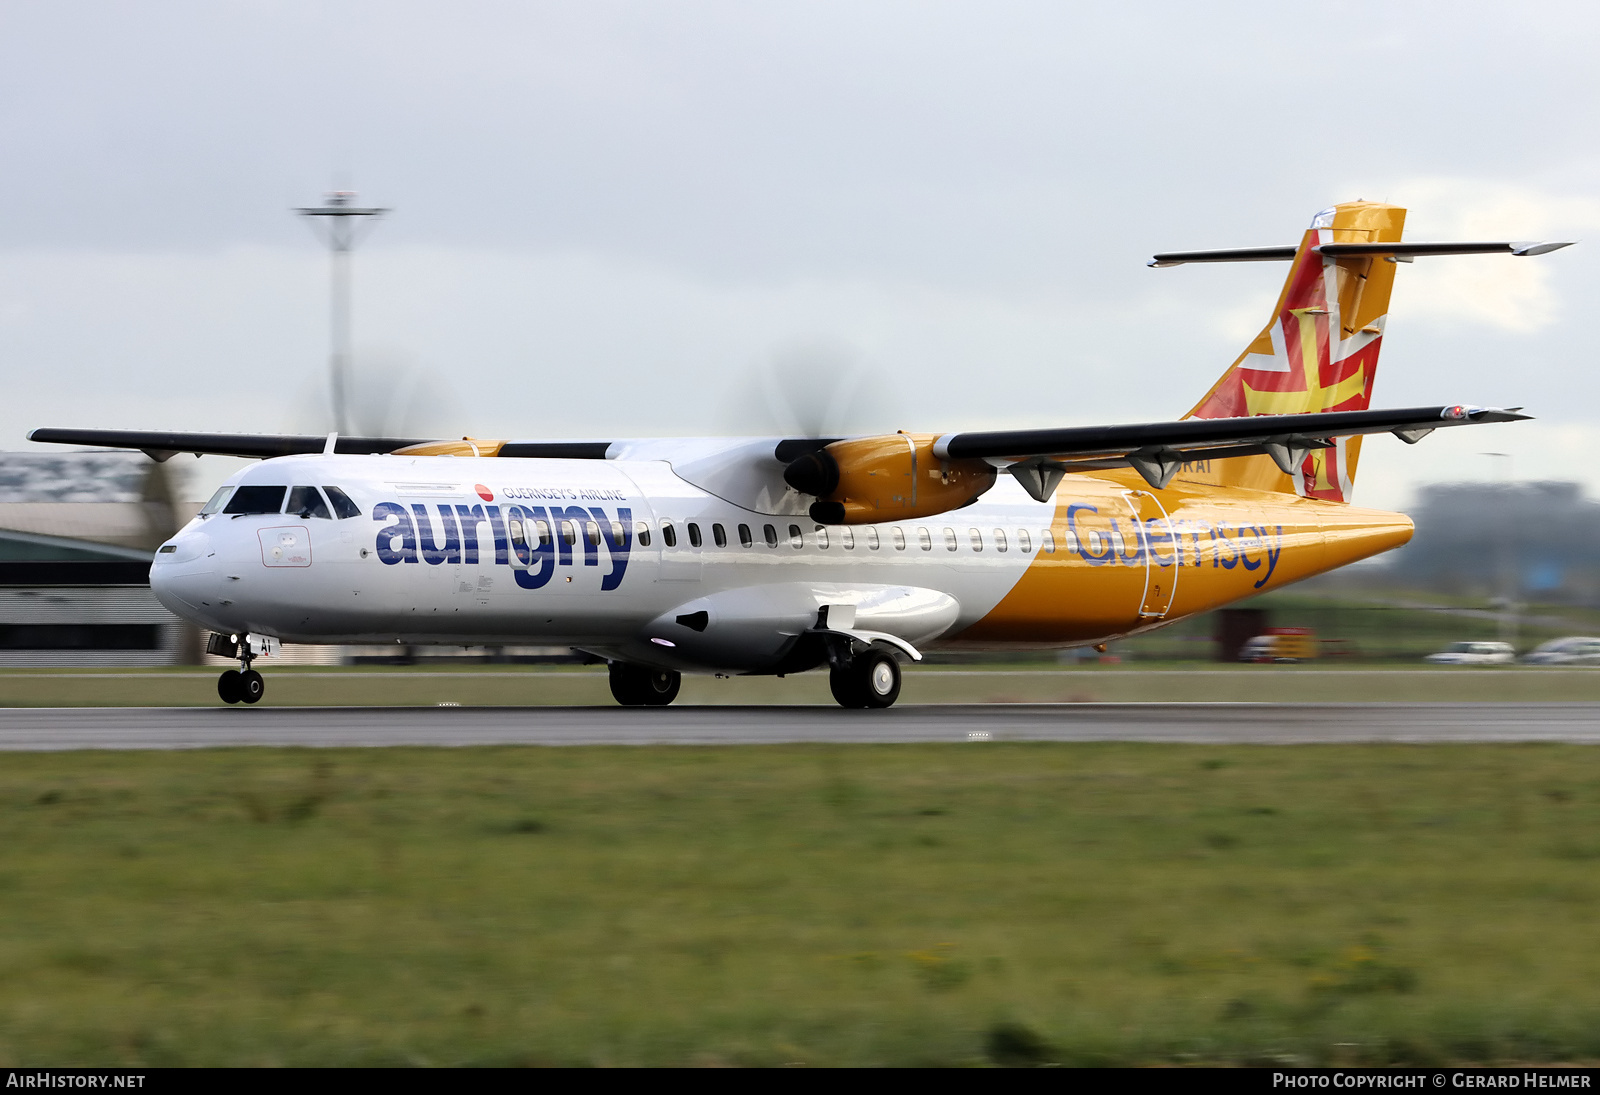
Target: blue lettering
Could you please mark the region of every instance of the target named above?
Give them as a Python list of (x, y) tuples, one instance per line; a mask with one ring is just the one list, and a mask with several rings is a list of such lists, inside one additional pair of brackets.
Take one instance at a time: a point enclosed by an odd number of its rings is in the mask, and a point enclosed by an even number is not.
[(1261, 560), (1251, 558), (1246, 552), (1252, 546), (1257, 550), (1261, 550), (1263, 543), (1259, 529), (1254, 526), (1240, 526), (1237, 530), (1239, 534), (1238, 538), (1242, 545), (1239, 549), (1239, 560), (1247, 570), (1256, 571), (1261, 565)]
[(495, 544), (495, 565), (509, 565), (509, 560), (507, 528), (497, 505), (487, 505), (485, 509), (486, 517), (493, 533)]
[(527, 508), (515, 505), (507, 508), (507, 521), (520, 527), (523, 535), (511, 537), (511, 545), (516, 557), (513, 573), (514, 579), (522, 589), (538, 589), (548, 584), (554, 574), (556, 564), (555, 544), (559, 539), (559, 530), (551, 529), (551, 534), (541, 535), (538, 528), (542, 523), (549, 529), (548, 516), (544, 507)]
[[(1090, 551), (1088, 545), (1090, 531), (1078, 529), (1076, 519), (1079, 512), (1097, 514), (1096, 507), (1080, 504), (1071, 504), (1068, 509), (1067, 524), (1077, 545), (1078, 552), (1089, 564), (1097, 566), (1110, 562), (1113, 550), (1109, 543), (1104, 551), (1097, 554)], [(1094, 533), (1098, 539), (1099, 533)]]
[(1254, 584), (1255, 588), (1261, 588), (1269, 581), (1275, 569), (1277, 562), (1283, 551), (1283, 525), (1276, 525), (1273, 537), (1273, 545), (1267, 547), (1267, 560), (1268, 566), (1267, 573)]
[[(375, 521), (391, 520), (393, 522), (378, 530), (376, 548), (380, 559), (384, 564), (418, 563), (416, 531), (410, 516), (402, 505), (385, 501), (374, 508), (373, 517)], [(398, 539), (401, 546), (397, 549), (394, 542)]]
[[(584, 566), (599, 566), (597, 537), (593, 539), (586, 535), (585, 525), (591, 519), (588, 511), (579, 505), (564, 508), (552, 507), (552, 516), (564, 517), (572, 523), (575, 538), (584, 545)], [(563, 557), (562, 562), (568, 561)]]
[(1118, 559), (1124, 565), (1137, 565), (1143, 560), (1145, 553), (1142, 535), (1142, 525), (1136, 518), (1131, 522), (1130, 529), (1132, 533), (1133, 549), (1130, 554), (1126, 550), (1128, 538), (1121, 536), (1120, 522), (1115, 518), (1111, 518), (1111, 522), (1113, 530), (1113, 546), (1119, 537), (1123, 542), (1124, 550), (1118, 553)]
[(602, 591), (614, 590), (620, 586), (629, 561), (632, 537), (631, 522), (631, 507), (619, 507), (617, 527), (621, 528), (621, 538), (619, 542), (612, 523), (600, 508), (592, 508), (591, 511), (603, 534), (612, 563), (612, 571), (602, 578), (601, 587)]
[(424, 504), (417, 503), (411, 506), (416, 516), (416, 526), (423, 558), (431, 565), (461, 562), (460, 541), (457, 526), (450, 507), (445, 505), (437, 506), (445, 529), (442, 547), (435, 542), (432, 521)]
[(462, 537), (463, 553), (462, 562), (466, 564), (477, 564), (479, 560), (478, 526), (484, 519), (484, 509), (482, 505), (467, 506), (457, 504), (456, 510), (459, 517)]
[[(1156, 522), (1147, 522), (1143, 525), (1146, 541), (1146, 546), (1150, 559), (1161, 567), (1171, 566), (1176, 562), (1181, 563), (1181, 546), (1171, 528), (1169, 521), (1164, 519)], [(1157, 544), (1174, 544), (1174, 555), (1169, 559), (1164, 559), (1157, 550)], [(1165, 531), (1155, 531), (1159, 526), (1166, 526)]]
[[(1238, 555), (1229, 540), (1227, 527), (1224, 523), (1212, 527), (1214, 550), (1213, 567), (1219, 564), (1226, 569), (1234, 569), (1238, 562)], [(1223, 557), (1221, 551), (1225, 546), (1229, 553), (1227, 557)]]

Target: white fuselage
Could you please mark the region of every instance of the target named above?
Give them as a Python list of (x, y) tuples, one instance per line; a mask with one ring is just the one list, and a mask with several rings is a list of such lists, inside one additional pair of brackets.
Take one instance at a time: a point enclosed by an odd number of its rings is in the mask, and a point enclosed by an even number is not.
[(1034, 557), (1053, 512), (1006, 479), (976, 504), (938, 518), (845, 528), (819, 526), (799, 511), (798, 500), (762, 496), (763, 513), (691, 484), (665, 459), (572, 460), (320, 455), (276, 458), (251, 466), (230, 480), (230, 486), (338, 487), (360, 507), (359, 517), (216, 512), (197, 517), (157, 553), (150, 580), (158, 599), (177, 614), (213, 631), (307, 643), (497, 644), (556, 643), (611, 657), (689, 671), (783, 672), (798, 636), (816, 627), (823, 605), (850, 605), (857, 628), (886, 633), (920, 646), (957, 633), (985, 615), (1013, 588)]

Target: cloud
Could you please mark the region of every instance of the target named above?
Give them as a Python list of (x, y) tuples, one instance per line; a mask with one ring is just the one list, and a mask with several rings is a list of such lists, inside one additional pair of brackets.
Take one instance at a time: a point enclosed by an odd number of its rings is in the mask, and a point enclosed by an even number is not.
[[(1600, 227), (1600, 199), (1543, 192), (1530, 186), (1463, 178), (1424, 177), (1405, 180), (1386, 189), (1385, 199), (1408, 207), (1407, 240), (1573, 240)], [(1487, 256), (1419, 260), (1403, 271), (1395, 290), (1394, 308), (1420, 321), (1485, 326), (1512, 333), (1532, 333), (1552, 326), (1560, 316), (1565, 302), (1556, 288), (1558, 264), (1569, 256), (1526, 259)]]

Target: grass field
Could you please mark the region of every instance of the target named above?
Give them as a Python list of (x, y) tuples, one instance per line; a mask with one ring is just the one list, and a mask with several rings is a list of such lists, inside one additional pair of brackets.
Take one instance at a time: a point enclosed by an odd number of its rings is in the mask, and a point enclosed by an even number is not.
[(0, 1057), (4, 1064), (852, 1064), (1543, 1061), (1600, 1059), (1600, 752), (1568, 746), (1229, 747), (969, 744), (920, 746), (386, 750), (225, 750), (166, 753), (7, 754), (0, 775)]
[[(1007, 668), (908, 667), (901, 703), (1018, 702), (1199, 702), (1600, 701), (1600, 669), (1494, 667), (1335, 669), (1282, 666), (1207, 666), (1202, 663), (1161, 667), (1146, 665)], [(317, 668), (263, 664), (268, 684), (263, 706), (394, 705), (613, 705), (604, 668), (424, 667)], [(216, 669), (143, 670), (0, 670), (0, 707), (117, 706), (217, 706)], [(679, 704), (834, 704), (824, 671), (782, 678), (685, 676)]]

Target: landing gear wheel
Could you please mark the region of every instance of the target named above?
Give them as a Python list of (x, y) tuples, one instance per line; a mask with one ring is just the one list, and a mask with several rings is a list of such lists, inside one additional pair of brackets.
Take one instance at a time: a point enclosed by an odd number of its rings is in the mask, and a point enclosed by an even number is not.
[(240, 698), (245, 704), (253, 704), (259, 701), (264, 694), (264, 680), (262, 675), (252, 669), (240, 674), (241, 693)]
[(230, 669), (223, 672), (218, 678), (217, 689), (220, 699), (227, 704), (236, 704), (244, 698), (244, 686), (241, 671)]
[(658, 670), (623, 662), (612, 662), (609, 667), (609, 681), (612, 694), (618, 703), (625, 706), (666, 706), (677, 697), (681, 684), (681, 676), (677, 671)]
[(901, 685), (901, 675), (898, 663), (893, 656), (882, 650), (869, 650), (854, 657), (849, 665), (832, 669), (830, 673), (830, 688), (837, 702), (845, 708), (888, 708), (897, 700)]

